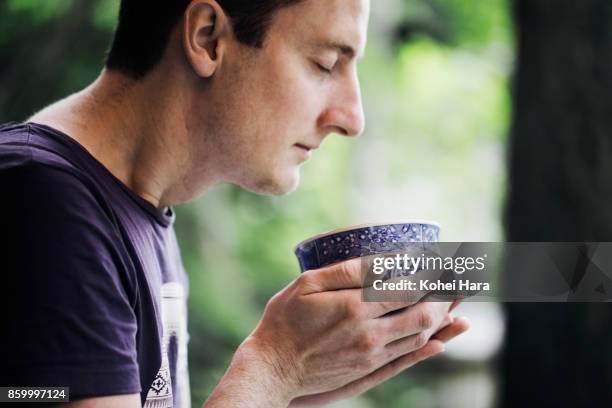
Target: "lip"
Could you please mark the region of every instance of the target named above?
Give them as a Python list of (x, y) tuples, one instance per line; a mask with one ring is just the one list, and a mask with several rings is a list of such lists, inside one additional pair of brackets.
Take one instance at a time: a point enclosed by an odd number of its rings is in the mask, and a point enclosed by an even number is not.
[(308, 146), (298, 143), (297, 142), (294, 146), (297, 150), (303, 162), (311, 158), (312, 152), (315, 149)]
[(296, 146), (307, 151), (315, 150), (319, 148), (319, 145), (313, 146), (306, 145), (301, 143), (296, 143), (295, 146)]

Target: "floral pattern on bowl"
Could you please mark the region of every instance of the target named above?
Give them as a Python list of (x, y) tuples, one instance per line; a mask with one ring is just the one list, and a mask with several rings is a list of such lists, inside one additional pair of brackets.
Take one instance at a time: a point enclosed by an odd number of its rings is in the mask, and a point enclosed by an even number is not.
[(419, 248), (424, 248), (424, 243), (439, 241), (439, 227), (433, 224), (421, 223), (397, 224), (386, 224), (358, 227), (328, 234), (308, 240), (298, 245), (295, 250), (302, 272), (307, 270), (320, 268), (337, 262), (364, 256), (403, 250), (408, 246), (415, 246)]

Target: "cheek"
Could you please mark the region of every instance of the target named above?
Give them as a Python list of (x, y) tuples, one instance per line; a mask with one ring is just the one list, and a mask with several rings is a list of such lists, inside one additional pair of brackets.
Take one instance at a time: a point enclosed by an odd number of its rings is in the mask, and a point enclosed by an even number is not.
[(309, 70), (310, 68), (301, 56), (283, 57), (262, 55), (256, 63), (235, 70), (227, 75), (222, 82), (225, 85), (216, 91), (223, 102), (225, 115), (224, 132), (244, 158), (256, 156), (260, 156), (256, 161), (273, 161), (282, 160), (279, 155), (281, 151), (285, 152), (295, 143), (313, 141), (317, 136), (317, 120), (323, 109), (323, 101), (326, 90), (324, 83)]
[(293, 60), (283, 61), (268, 69), (265, 75), (265, 79), (260, 82), (262, 84), (260, 97), (257, 102), (263, 110), (262, 115), (267, 125), (274, 128), (281, 135), (287, 135), (300, 138), (305, 135), (309, 136), (316, 128), (317, 118), (322, 109), (322, 95), (325, 90), (323, 84), (318, 79), (313, 77), (313, 72), (308, 72), (306, 64), (297, 58)]

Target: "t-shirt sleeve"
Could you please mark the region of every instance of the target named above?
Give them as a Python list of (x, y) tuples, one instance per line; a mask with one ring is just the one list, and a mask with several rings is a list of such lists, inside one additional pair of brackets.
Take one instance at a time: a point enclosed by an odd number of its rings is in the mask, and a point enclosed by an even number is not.
[(3, 299), (3, 326), (7, 331), (1, 349), (3, 386), (69, 386), (71, 396), (91, 396), (135, 393), (141, 391), (138, 368), (136, 344), (137, 323), (134, 308), (136, 301), (130, 282), (129, 268), (119, 234), (100, 200), (82, 179), (66, 170), (43, 165), (33, 164), (0, 171), (0, 216), (3, 234), (9, 241), (1, 270)]

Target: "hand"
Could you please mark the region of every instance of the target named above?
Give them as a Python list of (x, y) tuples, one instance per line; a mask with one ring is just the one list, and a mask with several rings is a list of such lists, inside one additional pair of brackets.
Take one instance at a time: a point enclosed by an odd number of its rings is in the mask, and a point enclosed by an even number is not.
[(353, 397), (363, 393), (398, 374), (404, 370), (445, 350), (443, 344), (469, 329), (469, 321), (463, 317), (453, 318), (450, 324), (439, 331), (420, 349), (405, 355), (391, 362), (365, 377), (333, 391), (300, 397), (295, 399), (291, 402), (290, 407), (319, 407), (336, 401)]
[[(450, 303), (434, 302), (363, 302), (361, 298), (361, 261), (357, 259), (304, 273), (269, 301), (259, 325), (241, 347), (250, 355), (256, 355), (268, 365), (276, 377), (276, 383), (296, 406), (326, 403), (358, 394), (388, 379), (405, 369), (443, 350), (443, 342), (449, 340), (467, 329), (467, 322), (462, 319), (452, 320), (448, 314)], [(430, 339), (435, 333), (438, 338)]]

